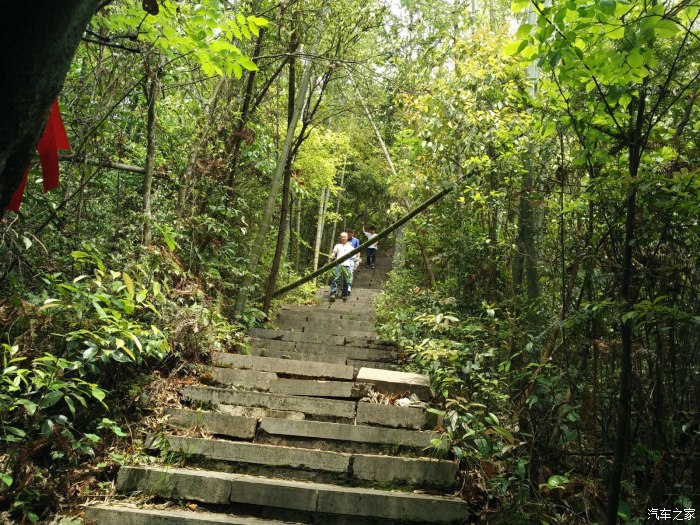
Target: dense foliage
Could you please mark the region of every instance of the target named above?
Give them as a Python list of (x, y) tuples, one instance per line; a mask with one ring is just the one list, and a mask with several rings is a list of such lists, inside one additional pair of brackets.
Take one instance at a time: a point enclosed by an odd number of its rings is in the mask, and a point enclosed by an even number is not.
[[(274, 290), (322, 264), (339, 230), (375, 223), (380, 230), (443, 187), (455, 187), (449, 195), (401, 229), (383, 248), (395, 243), (396, 265), (378, 309), (382, 334), (403, 344), (410, 368), (430, 372), (453, 454), (462, 460), (463, 494), (488, 523), (642, 523), (648, 507), (698, 508), (698, 385), (700, 341), (700, 182), (698, 178), (698, 1), (488, 2), (355, 0), (295, 2), (162, 1), (158, 15), (145, 14), (139, 1), (113, 2), (96, 14), (75, 57), (59, 101), (73, 149), (62, 156), (60, 191), (41, 194), (39, 166), (32, 165), (23, 207), (0, 221), (0, 325), (3, 368), (0, 384), (0, 509), (16, 520), (46, 519), (68, 498), (83, 497), (101, 483), (139, 435), (133, 421), (150, 406), (148, 383), (155, 377), (180, 375), (214, 349), (234, 345), (248, 325), (263, 322)], [(309, 300), (314, 289), (309, 283), (283, 300)]]

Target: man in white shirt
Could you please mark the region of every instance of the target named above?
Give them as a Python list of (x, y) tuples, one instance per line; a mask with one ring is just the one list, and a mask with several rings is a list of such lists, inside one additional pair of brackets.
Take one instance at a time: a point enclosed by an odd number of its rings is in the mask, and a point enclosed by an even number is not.
[[(334, 275), (331, 281), (330, 290), (330, 300), (335, 301), (338, 286), (338, 282), (341, 277), (341, 273), (344, 277), (341, 293), (342, 300), (346, 301), (350, 293), (349, 289), (352, 283), (352, 279), (355, 263), (354, 259), (358, 257), (358, 254), (342, 262), (334, 268)], [(342, 231), (339, 237), (340, 242), (334, 246), (333, 250), (330, 257), (331, 261), (339, 258), (350, 252), (354, 249), (352, 245), (348, 240), (348, 234)]]
[[(376, 269), (376, 256), (378, 249), (378, 242), (375, 242), (368, 247), (366, 252), (367, 256), (367, 266), (372, 269)], [(370, 241), (377, 236), (376, 229), (373, 225), (369, 228), (369, 232), (365, 231), (365, 227), (363, 223), (362, 228), (364, 234)]]

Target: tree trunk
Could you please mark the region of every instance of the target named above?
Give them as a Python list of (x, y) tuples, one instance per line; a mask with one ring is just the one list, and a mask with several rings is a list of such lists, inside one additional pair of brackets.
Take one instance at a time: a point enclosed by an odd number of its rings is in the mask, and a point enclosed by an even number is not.
[[(253, 281), (253, 276), (257, 268), (258, 262), (263, 250), (265, 238), (272, 218), (272, 214), (280, 184), (294, 138), (295, 131), (310, 82), (312, 63), (307, 61), (297, 94), (292, 119), (287, 129), (285, 140), (277, 161), (276, 171), (272, 179), (270, 191), (264, 208), (263, 213), (256, 237), (253, 244), (246, 274), (241, 285), (234, 308), (234, 316), (240, 316), (246, 304), (248, 293)], [(323, 30), (324, 24), (319, 22), (319, 27), (311, 53), (311, 57), (316, 54)], [(324, 13), (321, 18), (326, 18)]]
[(606, 518), (607, 525), (616, 525), (618, 521), (618, 511), (623, 471), (627, 461), (632, 399), (632, 353), (634, 326), (634, 319), (632, 315), (635, 300), (633, 288), (633, 282), (636, 272), (633, 262), (633, 252), (635, 244), (636, 184), (642, 153), (642, 127), (644, 122), (645, 102), (643, 91), (641, 91), (636, 116), (636, 123), (629, 146), (629, 173), (632, 186), (629, 191), (626, 206), (625, 237), (621, 277), (620, 299), (625, 304), (625, 311), (620, 320), (621, 330), (620, 380), (618, 393), (617, 426), (613, 461), (611, 469)]
[(189, 156), (187, 164), (179, 181), (177, 207), (177, 214), (178, 218), (182, 217), (185, 207), (185, 201), (187, 196), (188, 190), (200, 152), (208, 137), (213, 124), (213, 113), (216, 107), (218, 99), (222, 89), (226, 82), (226, 77), (222, 76), (217, 83), (205, 106), (202, 123), (199, 127), (200, 131), (200, 136), (193, 146)]
[(33, 2), (3, 2), (0, 8), (0, 18), (4, 27), (0, 34), (0, 47), (3, 51), (2, 80), (0, 87), (0, 179), (0, 218), (4, 213), (5, 209), (22, 179), (23, 173), (29, 164), (45, 123), (50, 107), (60, 91), (74, 54), (86, 27), (98, 6), (97, 0), (65, 0), (60, 2), (44, 2), (39, 6)]
[(329, 192), (328, 188), (322, 188), (319, 200), (319, 209), (316, 232), (316, 237), (314, 247), (314, 252), (313, 267), (314, 271), (318, 269), (323, 234), (323, 230), (325, 225), (325, 216)]
[[(286, 229), (286, 221), (289, 201), (289, 197), (291, 173), (291, 166), (293, 155), (288, 155), (285, 167), (282, 194), (282, 200), (279, 219), (275, 251), (268, 279), (264, 302), (262, 310), (267, 314), (269, 311), (280, 267)], [(299, 41), (298, 32), (295, 24), (291, 37), (290, 44), (290, 50), (288, 92), (287, 125), (289, 126), (293, 116), (296, 91), (296, 59), (294, 55), (299, 46)]]
[[(156, 115), (156, 100), (160, 87), (159, 83), (160, 65), (159, 63), (151, 74), (150, 87), (148, 91), (147, 132), (147, 149), (145, 163), (145, 172), (143, 186), (143, 210), (144, 214), (143, 235), (143, 242), (144, 246), (150, 245), (152, 240), (152, 185), (154, 172), (155, 152), (156, 145), (155, 141)], [(156, 60), (160, 63), (160, 57), (157, 55)]]
[[(240, 115), (238, 119), (233, 136), (233, 143), (229, 166), (229, 186), (232, 188), (234, 184), (236, 172), (240, 158), (240, 150), (244, 134), (243, 132), (248, 121), (251, 102), (253, 98), (253, 89), (255, 82), (256, 70), (247, 72), (247, 81)], [(254, 57), (260, 56), (265, 30), (260, 28), (254, 51)]]
[(334, 218), (331, 239), (331, 244), (329, 248), (329, 252), (332, 251), (335, 241), (336, 234), (337, 228), (337, 218), (339, 215), (342, 193), (344, 182), (345, 170), (347, 158), (347, 154), (345, 154), (343, 164), (343, 168), (341, 172), (341, 176), (340, 180), (338, 197), (336, 203), (336, 211), (335, 209), (336, 217)]

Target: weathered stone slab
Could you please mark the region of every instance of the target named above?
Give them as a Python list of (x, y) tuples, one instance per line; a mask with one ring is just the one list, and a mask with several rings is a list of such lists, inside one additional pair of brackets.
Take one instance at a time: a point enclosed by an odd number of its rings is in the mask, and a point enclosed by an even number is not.
[(332, 486), (325, 490), (319, 490), (317, 512), (352, 515), (380, 519), (396, 519), (408, 522), (413, 521), (432, 523), (465, 523), (469, 516), (469, 511), (466, 501), (453, 497), (442, 497), (419, 494), (384, 491), (370, 489), (339, 487)]
[(353, 475), (359, 479), (374, 481), (405, 482), (415, 485), (437, 487), (445, 489), (451, 488), (455, 484), (459, 463), (454, 461), (423, 458), (409, 458), (393, 456), (361, 455), (353, 455)]
[(358, 399), (363, 397), (368, 393), (369, 389), (366, 383), (345, 382), (331, 381), (313, 381), (293, 379), (278, 379), (270, 383), (270, 392), (275, 393), (299, 396), (321, 397), (344, 398), (353, 398)]
[(417, 429), (434, 428), (438, 423), (437, 415), (428, 412), (421, 408), (411, 407), (400, 407), (375, 403), (359, 402), (357, 409), (357, 424), (363, 424), (378, 425), (391, 427)]
[(363, 320), (343, 319), (338, 315), (333, 318), (312, 313), (296, 314), (281, 312), (276, 322), (281, 327), (291, 327), (295, 328), (306, 327), (318, 327), (322, 329), (329, 329), (338, 326), (345, 329), (352, 330), (373, 330), (376, 325), (372, 322)]
[(267, 408), (257, 407), (236, 406), (224, 404), (217, 404), (215, 409), (219, 412), (230, 415), (248, 418), (253, 418), (257, 420), (266, 417), (301, 420), (305, 419), (304, 413), (296, 411), (275, 410)]
[(226, 504), (230, 502), (231, 486), (233, 475), (224, 473), (208, 471), (199, 471), (173, 468), (153, 467), (122, 466), (117, 477), (117, 489), (121, 492), (137, 492), (169, 498), (192, 500), (214, 504)]
[(293, 313), (297, 313), (305, 315), (312, 315), (316, 318), (339, 320), (361, 320), (365, 321), (374, 319), (374, 311), (341, 313), (332, 310), (331, 306), (326, 296), (324, 303), (316, 306), (287, 306), (282, 308), (280, 314)]
[(342, 345), (344, 342), (344, 336), (330, 336), (324, 333), (306, 333), (302, 331), (282, 330), (273, 330), (269, 329), (253, 328), (250, 333), (256, 337), (284, 341), (303, 342), (305, 341), (319, 343), (324, 343)]
[(350, 419), (354, 419), (356, 403), (351, 401), (337, 400), (318, 398), (306, 398), (298, 396), (289, 396), (278, 394), (238, 391), (226, 389), (207, 387), (184, 387), (181, 392), (186, 398), (195, 401), (227, 404), (232, 405), (259, 407), (287, 411), (300, 412), (308, 415)]
[(347, 365), (353, 366), (355, 370), (359, 371), (360, 368), (366, 367), (370, 367), (377, 368), (385, 370), (399, 370), (398, 365), (392, 363), (379, 361), (348, 359), (346, 362)]
[(214, 381), (226, 385), (236, 386), (265, 391), (269, 389), (270, 382), (277, 379), (277, 374), (270, 372), (264, 372), (253, 370), (237, 369), (217, 367), (206, 367)]
[(312, 343), (297, 343), (298, 352), (325, 353), (335, 355), (341, 355), (348, 359), (395, 362), (397, 359), (397, 354), (394, 350), (377, 349), (365, 347), (350, 346), (346, 345), (340, 346), (336, 346)]
[(164, 414), (168, 416), (168, 424), (175, 427), (182, 428), (191, 428), (198, 427), (212, 434), (216, 434), (245, 439), (253, 439), (257, 426), (257, 419), (254, 419), (211, 412), (171, 408), (164, 410)]
[(429, 400), (432, 395), (430, 385), (430, 380), (428, 376), (421, 374), (383, 370), (374, 368), (362, 368), (358, 371), (357, 378), (357, 382), (366, 382), (373, 383), (376, 391), (382, 392), (397, 393), (407, 392), (416, 394), (421, 400)]
[(274, 339), (269, 339), (253, 337), (250, 337), (248, 341), (253, 349), (256, 348), (264, 348), (272, 350), (287, 351), (293, 351), (297, 344), (293, 341), (285, 341)]
[(345, 487), (318, 483), (271, 479), (260, 477), (176, 468), (123, 466), (120, 471), (117, 483), (118, 490), (125, 492), (138, 491), (163, 497), (217, 504), (240, 503), (338, 515), (360, 516), (405, 521), (419, 521), (433, 523), (464, 523), (469, 516), (466, 502), (457, 498), (372, 489)]
[[(210, 439), (193, 438), (178, 436), (165, 436), (172, 450), (192, 455), (199, 455), (212, 459), (232, 462), (295, 468), (302, 468), (330, 472), (347, 472), (351, 455), (346, 453), (334, 452), (319, 450), (287, 447)], [(371, 467), (367, 467), (368, 473)]]
[(228, 365), (234, 367), (294, 376), (348, 380), (353, 379), (354, 371), (352, 367), (345, 365), (309, 362), (301, 362), (293, 360), (224, 353), (213, 353), (213, 362), (218, 365)]
[(408, 430), (404, 429), (377, 427), (313, 421), (296, 421), (268, 418), (263, 418), (260, 423), (260, 429), (272, 435), (299, 437), (313, 439), (322, 439), (409, 447), (414, 448), (426, 448), (431, 446), (431, 440), (441, 436), (434, 432)]
[[(287, 351), (269, 350), (262, 348), (256, 348), (251, 350), (251, 355), (256, 355), (262, 357), (270, 357), (282, 359), (289, 359), (301, 361), (312, 361), (339, 364), (346, 364), (346, 356), (343, 354), (334, 354), (326, 351), (320, 352), (296, 351)], [(312, 344), (310, 343), (298, 343), (301, 344)], [(345, 347), (336, 347), (340, 349)]]
[(85, 508), (85, 517), (100, 525), (290, 525), (289, 521), (264, 520), (242, 516), (231, 516), (221, 513), (199, 512), (193, 512), (189, 510), (172, 510), (160, 508), (152, 509), (138, 508), (132, 505), (94, 505)]

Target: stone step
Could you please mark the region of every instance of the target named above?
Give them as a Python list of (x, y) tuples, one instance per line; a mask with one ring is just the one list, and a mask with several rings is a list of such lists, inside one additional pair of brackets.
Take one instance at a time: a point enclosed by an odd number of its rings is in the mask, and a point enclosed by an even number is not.
[[(251, 335), (258, 338), (292, 342), (306, 342), (320, 344), (326, 344), (340, 346), (346, 345), (346, 336), (340, 335), (332, 335), (320, 332), (307, 332), (286, 330), (253, 328), (251, 331)], [(359, 341), (368, 339), (354, 336), (349, 338), (354, 341)]]
[(357, 345), (327, 345), (315, 343), (308, 343), (304, 342), (296, 344), (296, 349), (300, 352), (323, 353), (328, 353), (333, 355), (340, 354), (345, 356), (349, 359), (353, 359), (375, 361), (396, 362), (398, 354), (392, 347), (388, 348), (379, 341), (356, 340)]
[(300, 396), (332, 398), (360, 399), (368, 394), (370, 390), (367, 384), (351, 382), (300, 380), (295, 379), (278, 379), (271, 382), (269, 390), (272, 393)]
[(301, 312), (281, 312), (274, 322), (280, 326), (289, 326), (293, 327), (318, 325), (316, 326), (328, 327), (338, 325), (351, 330), (374, 330), (375, 323), (371, 321), (350, 319), (330, 318), (326, 316), (311, 312), (307, 313)]
[(365, 488), (347, 487), (318, 483), (264, 478), (256, 476), (177, 468), (130, 466), (123, 466), (120, 470), (117, 482), (117, 490), (127, 493), (139, 492), (160, 497), (222, 505), (240, 504), (298, 510), (316, 516), (325, 514), (424, 523), (463, 523), (470, 517), (466, 501), (450, 496), (438, 496)]
[(357, 374), (357, 381), (372, 383), (376, 392), (401, 393), (416, 394), (421, 400), (428, 401), (432, 396), (430, 379), (427, 375), (412, 373), (395, 371), (383, 370), (375, 368), (361, 368)]
[(212, 439), (194, 438), (168, 435), (163, 438), (169, 443), (170, 449), (187, 455), (202, 456), (210, 459), (234, 463), (240, 463), (262, 465), (277, 467), (302, 468), (320, 471), (339, 473), (347, 473), (349, 469), (351, 454), (330, 451), (269, 445), (263, 444)]
[[(314, 352), (304, 352), (295, 350), (271, 350), (264, 348), (255, 347), (250, 350), (250, 354), (262, 357), (269, 357), (283, 359), (289, 359), (301, 361), (311, 361), (338, 364), (349, 364), (346, 354), (334, 354), (326, 351)], [(363, 365), (367, 367), (372, 365)]]
[(377, 361), (361, 360), (351, 359), (347, 359), (345, 364), (352, 366), (358, 373), (361, 368), (366, 367), (371, 367), (379, 369), (395, 371), (399, 371), (400, 369), (399, 365), (393, 363)]
[(324, 337), (342, 336), (354, 338), (374, 339), (378, 339), (378, 333), (373, 329), (367, 329), (355, 330), (345, 328), (342, 324), (334, 323), (325, 324), (311, 323), (305, 323), (294, 326), (287, 324), (282, 325), (277, 329), (284, 330), (288, 330), (296, 333), (313, 334), (318, 334)]
[[(169, 435), (164, 437), (172, 450), (191, 456), (199, 456), (228, 463), (238, 463), (279, 468), (311, 470), (329, 473), (344, 474), (350, 484), (354, 480), (408, 484), (415, 487), (426, 487), (450, 490), (455, 484), (459, 462), (426, 458), (414, 458), (369, 454), (353, 454), (314, 449), (289, 447), (242, 442), (174, 436)], [(269, 474), (275, 474), (274, 470)]]
[(101, 504), (85, 507), (85, 517), (100, 525), (296, 525), (288, 521), (269, 520), (251, 517), (239, 516), (233, 516), (221, 513), (185, 510), (177, 510), (158, 508), (139, 508), (132, 505), (116, 504)]
[(259, 429), (273, 436), (280, 436), (319, 440), (317, 439), (346, 442), (352, 442), (376, 445), (389, 445), (396, 448), (411, 448), (426, 449), (432, 446), (432, 440), (442, 438), (439, 433), (428, 431), (420, 431), (397, 428), (390, 428), (304, 420), (300, 421), (272, 418), (264, 418), (260, 421)]
[(261, 372), (271, 372), (281, 375), (316, 378), (323, 378), (339, 380), (352, 380), (354, 376), (354, 369), (350, 366), (337, 364), (295, 361), (296, 360), (225, 353), (214, 353), (212, 358), (215, 365), (231, 366), (237, 368), (253, 370)]
[(356, 412), (356, 402), (351, 401), (317, 398), (311, 398), (258, 392), (238, 391), (229, 389), (210, 387), (189, 386), (181, 389), (181, 393), (187, 400), (197, 403), (207, 403), (231, 405), (245, 407), (259, 407), (265, 409), (277, 410), (302, 413), (308, 418), (323, 420), (336, 420), (341, 419), (354, 420)]
[(205, 369), (210, 375), (213, 381), (225, 385), (242, 387), (247, 389), (251, 389), (265, 391), (269, 391), (270, 382), (278, 378), (277, 374), (272, 372), (264, 372), (253, 370), (209, 366)]
[(231, 437), (245, 439), (253, 439), (255, 435), (258, 423), (257, 419), (246, 417), (241, 417), (225, 414), (207, 411), (201, 411), (185, 409), (169, 408), (164, 410), (164, 415), (168, 416), (167, 424), (173, 427), (189, 429), (197, 427), (211, 434), (224, 435)]
[(361, 402), (357, 404), (357, 412), (356, 421), (358, 425), (362, 424), (414, 429), (427, 429), (434, 428), (442, 423), (441, 419), (435, 414), (426, 411), (425, 409), (416, 407), (401, 407), (393, 405), (386, 405), (377, 403)]
[(350, 312), (346, 314), (339, 313), (330, 309), (330, 305), (326, 302), (318, 305), (297, 305), (283, 306), (279, 314), (291, 314), (312, 315), (319, 318), (337, 319), (344, 320), (356, 320), (365, 321), (374, 319), (374, 311), (362, 312)]

